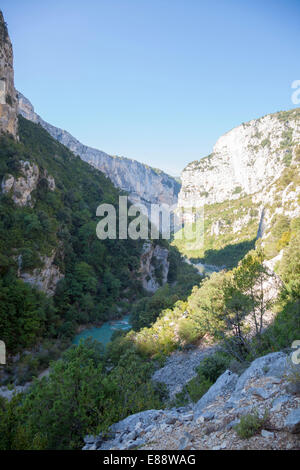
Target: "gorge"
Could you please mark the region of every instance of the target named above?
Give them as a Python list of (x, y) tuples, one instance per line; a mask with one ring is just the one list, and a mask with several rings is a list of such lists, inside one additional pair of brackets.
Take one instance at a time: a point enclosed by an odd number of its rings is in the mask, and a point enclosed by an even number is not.
[[(21, 93), (15, 90), (12, 47), (4, 19), (0, 13), (0, 338), (6, 343), (7, 361), (0, 372), (0, 413), (0, 449), (9, 450), (108, 450), (169, 449), (173, 450), (262, 448), (299, 449), (299, 365), (293, 363), (291, 353), (300, 336), (300, 170), (300, 108), (268, 115), (242, 124), (220, 137), (210, 155), (188, 165), (182, 172), (181, 183), (163, 172), (136, 161), (110, 155), (82, 144), (67, 132), (49, 124), (36, 114), (32, 105)], [(185, 223), (194, 228), (204, 209), (202, 247), (175, 234), (174, 239), (100, 239), (96, 237), (97, 207), (102, 203), (116, 206), (123, 193), (129, 194), (129, 202), (178, 204), (178, 209), (198, 208)]]

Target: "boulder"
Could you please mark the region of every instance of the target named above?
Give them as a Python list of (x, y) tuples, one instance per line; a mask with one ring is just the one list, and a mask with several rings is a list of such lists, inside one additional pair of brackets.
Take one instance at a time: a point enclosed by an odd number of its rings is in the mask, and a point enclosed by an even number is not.
[(261, 436), (267, 438), (274, 438), (274, 433), (263, 429), (261, 432)]
[(194, 408), (196, 418), (199, 417), (205, 407), (212, 402), (219, 396), (232, 392), (234, 389), (238, 380), (238, 375), (228, 370), (226, 370), (217, 380), (210, 388), (206, 393), (196, 404)]
[(250, 390), (252, 394), (257, 396), (262, 399), (265, 400), (272, 397), (274, 394), (275, 396), (276, 390), (274, 389), (270, 389), (259, 387), (255, 388), (250, 389)]
[(95, 442), (96, 438), (95, 436), (91, 435), (86, 435), (83, 440), (84, 440), (85, 444), (93, 444)]
[(171, 416), (167, 418), (165, 422), (166, 422), (166, 424), (172, 425), (170, 424), (175, 424), (175, 423), (177, 420), (175, 416)]
[(213, 412), (210, 412), (208, 411), (204, 413), (203, 412), (202, 416), (204, 420), (205, 421), (209, 421), (214, 419), (215, 415)]
[(117, 423), (114, 423), (110, 428), (111, 431), (116, 432), (123, 432), (130, 431), (136, 427), (140, 421), (143, 428), (147, 427), (153, 423), (157, 418), (163, 414), (163, 410), (145, 410), (147, 411), (140, 412), (133, 415), (129, 416), (123, 420)]
[(282, 377), (286, 371), (287, 363), (287, 355), (282, 352), (275, 352), (261, 357), (253, 361), (243, 374), (238, 378), (234, 391), (228, 403), (239, 401), (241, 394), (244, 390), (246, 386), (252, 379), (261, 377), (265, 376), (270, 377)]
[(300, 433), (300, 408), (294, 410), (292, 410), (286, 418), (285, 423), (285, 427), (292, 433)]
[(126, 446), (125, 444), (125, 449), (129, 450), (134, 449), (143, 445), (144, 443), (145, 445), (145, 441), (142, 439), (138, 439), (134, 441), (129, 442)]
[(281, 408), (283, 404), (287, 403), (290, 399), (291, 397), (288, 395), (283, 395), (277, 398), (273, 401), (271, 411), (280, 411)]

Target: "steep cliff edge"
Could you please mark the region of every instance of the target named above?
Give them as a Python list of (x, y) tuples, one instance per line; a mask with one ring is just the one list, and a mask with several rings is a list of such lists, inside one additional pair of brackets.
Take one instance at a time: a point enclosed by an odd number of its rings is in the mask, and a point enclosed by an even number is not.
[(138, 203), (164, 203), (170, 205), (176, 204), (179, 191), (180, 185), (176, 179), (159, 170), (154, 169), (137, 161), (127, 158), (108, 155), (104, 152), (84, 145), (66, 131), (58, 128), (44, 121), (40, 116), (35, 113), (33, 106), (28, 99), (18, 92), (18, 101), (19, 113), (29, 120), (40, 125), (48, 131), (51, 136), (70, 149), (74, 154), (78, 155), (84, 160), (108, 176), (115, 186), (128, 192), (132, 201)]
[[(269, 115), (242, 125), (230, 131), (218, 140), (211, 155), (197, 162), (193, 162), (184, 169), (182, 175), (182, 186), (178, 201), (178, 207), (204, 207), (204, 238), (202, 248), (179, 238), (174, 243), (181, 252), (191, 258), (196, 258), (205, 263), (232, 268), (241, 257), (255, 245), (257, 239), (261, 239), (266, 255), (269, 259), (275, 257), (288, 241), (294, 219), (300, 216), (299, 196), (300, 192), (300, 109), (293, 110)], [(186, 223), (193, 222), (187, 219)]]
[(169, 267), (169, 263), (168, 258), (169, 252), (167, 248), (164, 248), (158, 245), (154, 246), (150, 241), (144, 243), (141, 257), (140, 274), (143, 288), (147, 291), (153, 293), (161, 286), (167, 282)]
[(14, 86), (13, 52), (6, 24), (4, 20), (2, 12), (0, 10), (0, 132), (7, 132), (11, 134), (15, 137), (17, 136), (17, 103), (16, 92)]
[(238, 199), (242, 196), (256, 193), (275, 181), (292, 161), (292, 150), (300, 141), (300, 109), (296, 108), (290, 111), (271, 114), (238, 126), (220, 137), (214, 147), (211, 155), (189, 164), (182, 172), (182, 185), (177, 204), (182, 207), (190, 207), (205, 204), (221, 203), (227, 200)]

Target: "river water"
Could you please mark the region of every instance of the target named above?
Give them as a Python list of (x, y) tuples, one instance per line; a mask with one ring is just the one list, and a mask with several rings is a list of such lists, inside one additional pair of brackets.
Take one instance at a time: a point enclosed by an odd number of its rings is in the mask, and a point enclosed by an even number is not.
[(113, 321), (109, 321), (104, 323), (99, 327), (94, 327), (84, 330), (75, 336), (73, 340), (73, 344), (79, 344), (80, 339), (85, 339), (91, 337), (91, 338), (100, 342), (105, 346), (111, 339), (113, 333), (117, 330), (128, 330), (132, 328), (129, 322), (129, 315), (126, 315), (119, 320)]
[[(130, 330), (131, 326), (129, 322), (129, 315), (126, 315), (119, 320), (106, 322), (100, 327), (94, 327), (84, 330), (75, 336), (73, 340), (73, 344), (79, 344), (80, 339), (85, 339), (89, 337), (96, 340), (100, 342), (105, 346), (110, 342), (113, 332), (117, 330)], [(190, 264), (196, 267), (200, 274), (205, 274), (210, 275), (214, 272), (218, 271), (222, 269), (222, 267), (220, 267), (198, 263), (192, 263), (187, 258), (185, 261)]]

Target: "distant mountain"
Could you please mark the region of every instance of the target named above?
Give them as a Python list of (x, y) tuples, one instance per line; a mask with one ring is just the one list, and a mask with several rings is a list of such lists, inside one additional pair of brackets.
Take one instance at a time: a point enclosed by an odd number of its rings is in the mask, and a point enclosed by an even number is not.
[(19, 112), (22, 116), (31, 121), (39, 124), (48, 131), (51, 136), (67, 147), (74, 153), (90, 164), (104, 173), (109, 177), (115, 186), (128, 192), (133, 202), (154, 203), (164, 203), (172, 205), (177, 203), (177, 197), (180, 189), (180, 185), (176, 178), (171, 177), (162, 171), (152, 168), (147, 165), (131, 159), (116, 156), (112, 156), (102, 151), (86, 146), (81, 143), (67, 131), (60, 129), (44, 121), (39, 115), (35, 113), (34, 108), (30, 101), (18, 91), (18, 100)]

